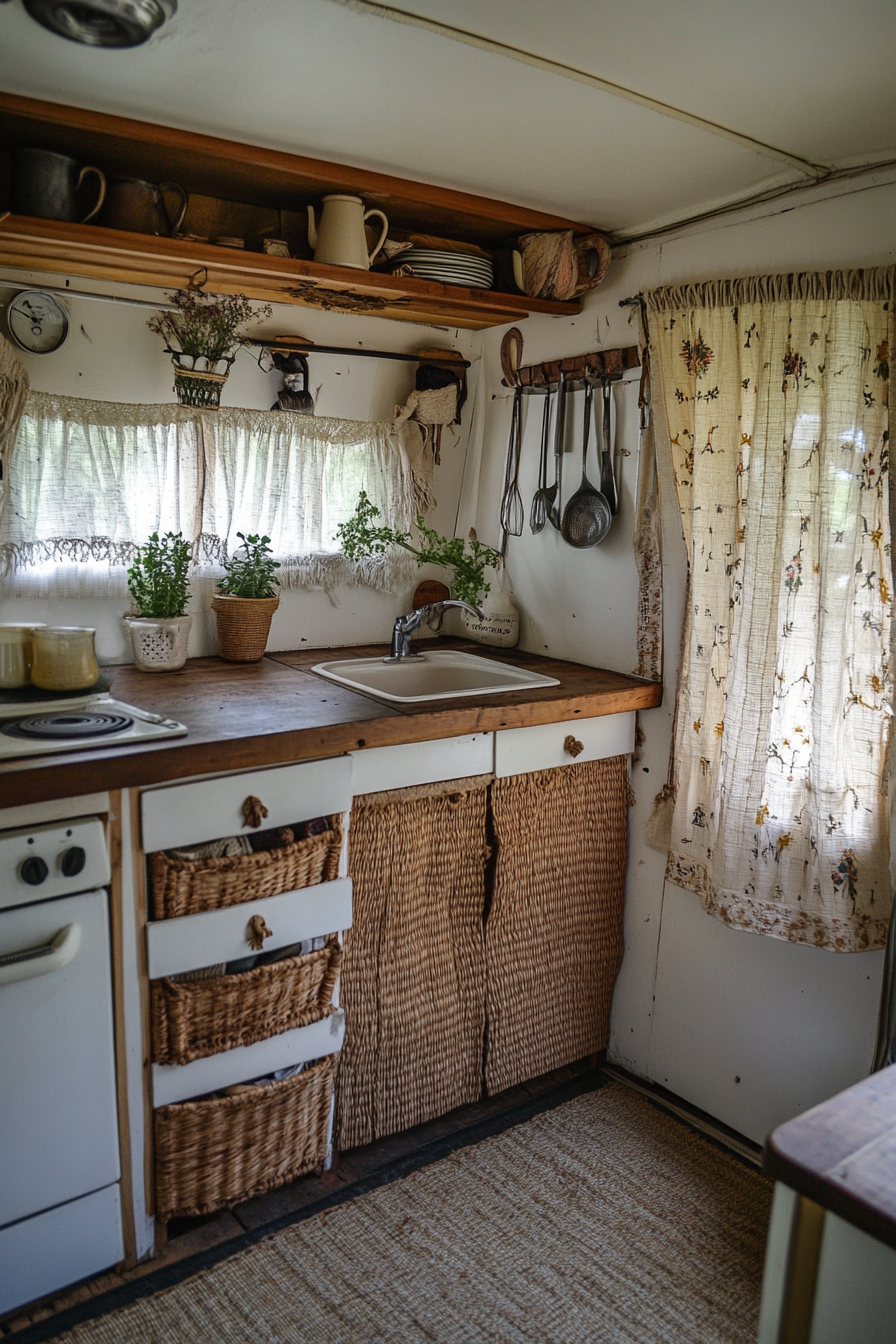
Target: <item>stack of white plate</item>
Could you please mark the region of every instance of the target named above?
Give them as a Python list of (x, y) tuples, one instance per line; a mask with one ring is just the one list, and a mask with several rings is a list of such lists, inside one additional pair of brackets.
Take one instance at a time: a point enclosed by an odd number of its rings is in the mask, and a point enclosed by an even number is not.
[(413, 248), (396, 255), (394, 266), (407, 265), (412, 268), (415, 276), (448, 284), (487, 289), (493, 285), (493, 266), (491, 260), (472, 253)]

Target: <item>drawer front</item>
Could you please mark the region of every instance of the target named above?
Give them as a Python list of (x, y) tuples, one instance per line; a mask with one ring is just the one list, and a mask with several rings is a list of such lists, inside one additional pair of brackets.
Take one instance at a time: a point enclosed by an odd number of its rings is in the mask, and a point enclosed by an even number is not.
[(253, 828), (245, 824), (242, 805), (249, 796), (258, 798), (268, 810), (261, 827), (268, 828), (348, 810), (351, 799), (351, 761), (346, 756), (232, 775), (143, 791), (141, 800), (143, 849), (147, 852), (201, 843), (228, 836), (251, 833)]
[(0, 1230), (0, 1313), (5, 1313), (19, 1306), (110, 1268), (122, 1260), (124, 1254), (119, 1187), (117, 1183)]
[(348, 928), (352, 921), (352, 888), (350, 878), (343, 879), (221, 909), (152, 923), (147, 928), (149, 976), (154, 979), (249, 956), (252, 951), (248, 941), (249, 922), (256, 914), (262, 917), (273, 936), (264, 939), (263, 948), (267, 951)]
[(344, 1036), (345, 1013), (337, 1008), (332, 1014), (308, 1025), (291, 1030), (252, 1045), (239, 1047), (183, 1065), (152, 1065), (153, 1105), (159, 1106), (184, 1100), (265, 1075), (279, 1069), (336, 1053), (341, 1048)]
[[(501, 730), (495, 733), (495, 773), (498, 778), (632, 753), (634, 746), (635, 716), (634, 711), (585, 719), (580, 719), (516, 729)], [(564, 745), (569, 736), (583, 748), (574, 754)]]
[(353, 794), (359, 795), (489, 773), (493, 770), (493, 733), (481, 733), (460, 737), (363, 750), (351, 753), (353, 765)]

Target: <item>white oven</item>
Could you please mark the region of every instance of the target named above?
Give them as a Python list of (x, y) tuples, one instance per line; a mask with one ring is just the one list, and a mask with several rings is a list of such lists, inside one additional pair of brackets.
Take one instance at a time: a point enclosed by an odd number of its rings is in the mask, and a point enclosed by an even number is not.
[(116, 1102), (108, 891), (109, 863), (103, 823), (92, 817), (0, 833), (0, 1313), (115, 1265), (123, 1256), (119, 1187), (120, 1169)]

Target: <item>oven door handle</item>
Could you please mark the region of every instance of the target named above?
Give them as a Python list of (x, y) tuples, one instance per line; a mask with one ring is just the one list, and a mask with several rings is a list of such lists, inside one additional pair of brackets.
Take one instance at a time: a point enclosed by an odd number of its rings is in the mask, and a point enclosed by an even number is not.
[(48, 942), (16, 952), (0, 954), (0, 986), (51, 973), (64, 968), (73, 960), (79, 949), (82, 936), (81, 924), (74, 923), (65, 926)]

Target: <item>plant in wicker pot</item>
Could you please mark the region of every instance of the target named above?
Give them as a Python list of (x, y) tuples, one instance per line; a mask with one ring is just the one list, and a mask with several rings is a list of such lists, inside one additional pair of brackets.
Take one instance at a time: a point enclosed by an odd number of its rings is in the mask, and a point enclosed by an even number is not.
[(187, 642), (193, 618), (185, 613), (189, 595), (188, 572), (192, 557), (192, 548), (180, 533), (167, 533), (161, 537), (155, 531), (137, 553), (128, 573), (128, 586), (136, 611), (125, 616), (131, 635), (135, 663), (140, 670), (150, 672), (174, 671), (183, 666), (187, 657)]
[(274, 571), (281, 566), (271, 558), (270, 537), (237, 532), (243, 544), (224, 565), (225, 577), (220, 581), (212, 603), (216, 616), (220, 656), (229, 662), (258, 662), (264, 653), (273, 615), (280, 603), (276, 589), (280, 585)]
[(181, 404), (205, 408), (218, 408), (221, 392), (239, 347), (246, 343), (241, 329), (250, 320), (273, 315), (270, 304), (255, 307), (242, 295), (218, 295), (191, 289), (180, 289), (167, 296), (174, 310), (157, 312), (147, 323), (147, 327), (166, 341), (165, 351), (173, 357), (176, 396)]

